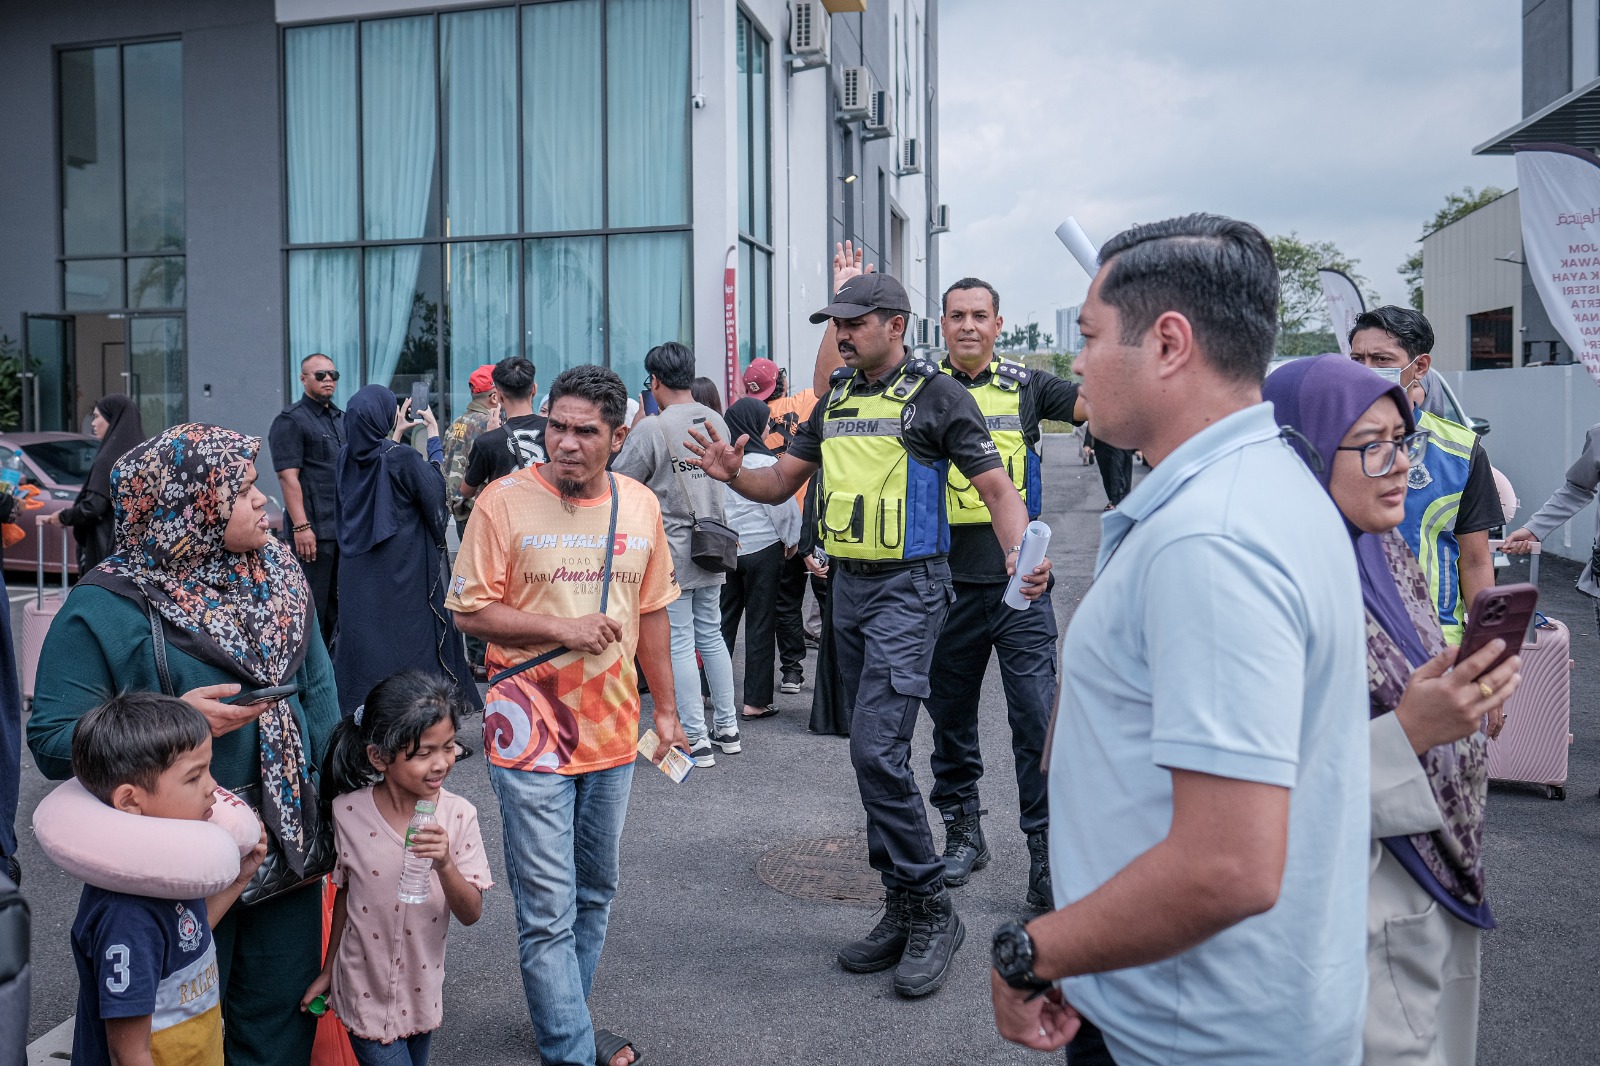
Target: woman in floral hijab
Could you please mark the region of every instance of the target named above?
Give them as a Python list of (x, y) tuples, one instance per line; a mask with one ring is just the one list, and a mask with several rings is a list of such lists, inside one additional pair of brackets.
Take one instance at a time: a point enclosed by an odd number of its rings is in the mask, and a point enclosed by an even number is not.
[[(81, 579), (54, 622), (42, 652), (29, 740), (41, 770), (51, 777), (69, 777), (71, 739), (78, 717), (119, 691), (162, 691), (148, 607), (159, 615), (172, 688), (207, 718), (213, 735), (212, 774), (222, 786), (237, 790), (261, 786), (261, 813), (291, 867), (303, 871), (307, 849), (318, 828), (316, 773), (338, 714), (333, 675), (301, 569), (289, 550), (272, 537), (264, 510), (265, 498), (255, 486), (259, 439), (210, 425), (188, 424), (171, 429), (123, 455), (111, 473), (116, 515), (115, 552)], [(303, 1063), (309, 1060), (314, 1026), (298, 1009), (299, 995), (320, 969), (320, 888), (316, 885), (232, 910), (215, 929), (222, 985), (228, 1063)], [(241, 690), (290, 684), (298, 690), (289, 698), (246, 707), (221, 702)]]
[(1368, 930), (1369, 1001), (1364, 1033), (1365, 1063), (1435, 1063), (1451, 1066), (1475, 1062), (1481, 931), (1495, 927), (1486, 892), (1482, 846), (1487, 787), (1487, 745), (1501, 728), (1503, 704), (1519, 684), (1519, 656), (1488, 670), (1504, 646), (1498, 640), (1458, 664), (1456, 647), (1446, 647), (1423, 574), (1398, 528), (1404, 517), (1408, 475), (1425, 454), (1426, 434), (1417, 433), (1411, 406), (1401, 388), (1342, 355), (1331, 354), (1293, 362), (1270, 375), (1262, 390), (1280, 424), (1290, 428), (1346, 522), (1358, 565), (1367, 620), (1372, 816)]

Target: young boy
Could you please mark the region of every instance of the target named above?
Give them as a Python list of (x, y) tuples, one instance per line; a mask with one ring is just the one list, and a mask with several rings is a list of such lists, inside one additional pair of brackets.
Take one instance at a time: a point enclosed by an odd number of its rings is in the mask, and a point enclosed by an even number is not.
[[(88, 1066), (223, 1066), (223, 1044), (217, 960), (210, 930), (242, 892), (265, 856), (265, 840), (243, 861), (235, 883), (209, 898), (178, 901), (143, 897), (85, 886), (71, 934), (80, 983), (73, 1063)], [(201, 714), (178, 699), (149, 692), (117, 696), (80, 719), (72, 743), (74, 774), (88, 791), (115, 809), (140, 816), (201, 820), (209, 818), (215, 785), (209, 770), (212, 748), (209, 724)]]

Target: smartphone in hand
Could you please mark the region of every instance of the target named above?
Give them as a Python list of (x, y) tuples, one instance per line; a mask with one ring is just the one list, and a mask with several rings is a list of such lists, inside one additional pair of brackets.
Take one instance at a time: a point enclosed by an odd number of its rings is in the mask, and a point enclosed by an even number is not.
[(419, 423), (423, 421), (421, 412), (429, 406), (430, 384), (425, 380), (420, 380), (413, 383), (411, 391), (411, 404), (409, 412), (409, 420), (415, 423)]
[(1512, 655), (1519, 653), (1537, 606), (1538, 592), (1536, 586), (1525, 582), (1482, 589), (1475, 597), (1471, 605), (1462, 645), (1456, 661), (1462, 662), (1497, 637), (1505, 640), (1505, 650), (1484, 672), (1494, 669)]
[(222, 702), (238, 706), (252, 706), (276, 701), (294, 695), (298, 690), (297, 686), (291, 684), (260, 688), (242, 692), (234, 696), (226, 698)]

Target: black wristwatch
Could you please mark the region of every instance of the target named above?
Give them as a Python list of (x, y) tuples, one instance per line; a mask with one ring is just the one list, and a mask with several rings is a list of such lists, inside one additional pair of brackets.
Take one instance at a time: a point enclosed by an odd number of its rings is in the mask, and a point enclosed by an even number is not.
[(994, 934), (991, 951), (992, 965), (1006, 983), (1014, 989), (1036, 993), (1046, 990), (1053, 983), (1040, 979), (1033, 971), (1035, 956), (1034, 943), (1022, 923), (1013, 920), (999, 927)]

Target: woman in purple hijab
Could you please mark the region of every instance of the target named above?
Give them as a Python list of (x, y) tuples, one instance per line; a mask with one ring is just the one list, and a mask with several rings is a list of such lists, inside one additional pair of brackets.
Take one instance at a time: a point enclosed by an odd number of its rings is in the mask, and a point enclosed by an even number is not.
[(1295, 361), (1272, 373), (1262, 388), (1280, 424), (1298, 431), (1309, 462), (1338, 507), (1352, 536), (1366, 605), (1372, 790), (1372, 846), (1368, 927), (1369, 1002), (1364, 1034), (1364, 1062), (1469, 1064), (1475, 1061), (1481, 931), (1495, 927), (1485, 892), (1482, 859), (1487, 743), (1500, 731), (1502, 705), (1520, 681), (1518, 656), (1484, 673), (1505, 645), (1498, 640), (1457, 665), (1457, 648), (1445, 646), (1421, 569), (1396, 528), (1403, 519), (1408, 471), (1426, 450), (1426, 434), (1417, 432), (1409, 403), (1400, 388), (1344, 356), (1333, 354)]

